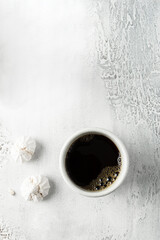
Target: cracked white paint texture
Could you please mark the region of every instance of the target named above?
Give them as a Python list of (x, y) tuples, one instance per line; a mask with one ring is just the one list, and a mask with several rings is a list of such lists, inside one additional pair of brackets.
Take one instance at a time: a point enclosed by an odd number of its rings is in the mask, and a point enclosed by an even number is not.
[(26, 240), (26, 239), (22, 232), (17, 228), (9, 225), (9, 223), (6, 223), (1, 217), (0, 220), (0, 240)]
[[(44, 1), (36, 0), (11, 0), (7, 1), (3, 0), (0, 3), (0, 138), (0, 217), (4, 217), (0, 224), (0, 240), (4, 239), (2, 229), (8, 229), (8, 239), (45, 240), (64, 240), (160, 240), (160, 234), (160, 174), (159, 127), (160, 110), (159, 106), (160, 98), (160, 52), (159, 48), (160, 34), (160, 2), (146, 0), (142, 1), (130, 0), (126, 1), (86, 0), (79, 1), (73, 0), (48, 0)], [(71, 191), (63, 181), (59, 171), (59, 154), (64, 141), (77, 130), (93, 126), (105, 128), (113, 132), (123, 140), (129, 152), (130, 158), (130, 169), (126, 180), (122, 186), (114, 192), (106, 197), (93, 199), (80, 196)], [(25, 177), (40, 174), (49, 177), (51, 186), (50, 193), (43, 202), (36, 204), (24, 202), (20, 194), (20, 186)], [(37, 146), (33, 161), (20, 165), (10, 160), (10, 149), (15, 138), (22, 135), (29, 135), (36, 139)], [(8, 189), (14, 189), (16, 195), (12, 196), (8, 193)], [(2, 226), (12, 226), (6, 222), (14, 223), (14, 228)]]
[(11, 138), (10, 134), (4, 126), (0, 125), (0, 168), (4, 166), (7, 162), (10, 157), (10, 152), (12, 144)]
[(133, 120), (135, 124), (141, 123), (147, 124), (158, 137), (160, 132), (160, 107), (159, 109), (160, 101), (160, 37), (159, 33), (160, 29), (159, 16), (160, 7), (158, 1), (126, 1), (97, 1), (96, 14), (97, 12), (97, 50), (98, 64), (101, 69), (101, 77), (104, 81), (107, 91), (107, 98), (116, 112), (117, 117), (123, 121), (128, 122)]

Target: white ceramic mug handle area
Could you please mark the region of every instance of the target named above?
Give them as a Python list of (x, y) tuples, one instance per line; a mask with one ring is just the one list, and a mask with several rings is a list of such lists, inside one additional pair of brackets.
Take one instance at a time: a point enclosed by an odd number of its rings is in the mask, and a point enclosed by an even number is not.
[[(98, 128), (88, 128), (77, 132), (68, 139), (63, 146), (60, 153), (60, 169), (62, 176), (64, 180), (69, 186), (70, 188), (80, 194), (90, 197), (100, 197), (109, 194), (120, 186), (124, 180), (127, 174), (129, 165), (129, 157), (126, 148), (120, 139), (112, 133), (106, 130)], [(115, 182), (105, 189), (98, 191), (88, 191), (76, 185), (70, 178), (67, 173), (65, 165), (66, 157), (66, 155), (72, 143), (77, 139), (85, 134), (100, 134), (105, 136), (111, 140), (118, 148), (121, 154), (122, 163), (121, 170), (121, 171), (118, 177)]]

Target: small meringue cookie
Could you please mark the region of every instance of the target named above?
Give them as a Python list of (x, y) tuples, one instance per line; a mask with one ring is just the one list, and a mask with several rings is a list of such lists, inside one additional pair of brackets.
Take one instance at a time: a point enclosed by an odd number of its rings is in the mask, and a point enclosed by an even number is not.
[(26, 201), (33, 201), (35, 202), (42, 201), (44, 197), (48, 195), (50, 187), (49, 181), (47, 177), (43, 176), (28, 176), (23, 182), (21, 186), (21, 193), (23, 197)]
[(11, 153), (12, 157), (16, 162), (20, 162), (21, 163), (26, 161), (30, 161), (35, 151), (36, 145), (36, 143), (34, 139), (30, 137), (21, 137), (17, 139), (12, 148)]

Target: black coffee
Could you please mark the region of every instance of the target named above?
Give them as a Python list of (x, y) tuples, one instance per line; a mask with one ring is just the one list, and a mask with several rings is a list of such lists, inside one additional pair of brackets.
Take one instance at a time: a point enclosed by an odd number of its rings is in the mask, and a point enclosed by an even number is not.
[(108, 138), (102, 135), (96, 134), (87, 134), (77, 139), (73, 144), (72, 144), (67, 153), (66, 158), (66, 169), (69, 176), (74, 183), (83, 188), (87, 190), (94, 191), (101, 190), (105, 188), (110, 186), (117, 178), (120, 172), (121, 166), (121, 158), (120, 153), (118, 149), (114, 143)]

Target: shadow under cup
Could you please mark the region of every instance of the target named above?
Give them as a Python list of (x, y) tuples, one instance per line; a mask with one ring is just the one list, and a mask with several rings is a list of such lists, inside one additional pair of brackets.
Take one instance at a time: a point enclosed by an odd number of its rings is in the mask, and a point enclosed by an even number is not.
[(129, 160), (128, 154), (126, 149), (121, 140), (112, 133), (108, 131), (101, 129), (93, 128), (95, 129), (86, 129), (78, 132), (68, 139), (64, 145), (61, 151), (60, 156), (60, 169), (63, 177), (66, 183), (75, 191), (86, 196), (93, 197), (103, 196), (110, 193), (118, 187), (123, 181), (127, 173)]

